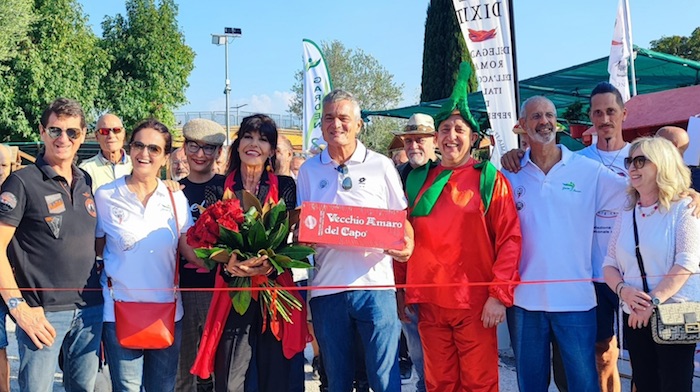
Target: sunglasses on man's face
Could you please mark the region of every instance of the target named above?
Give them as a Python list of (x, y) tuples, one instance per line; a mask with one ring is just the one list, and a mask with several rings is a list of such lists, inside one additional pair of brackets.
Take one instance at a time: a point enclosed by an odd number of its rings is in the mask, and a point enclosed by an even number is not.
[(136, 153), (138, 153), (146, 149), (150, 155), (159, 155), (163, 152), (163, 148), (157, 145), (152, 144), (146, 145), (138, 141), (133, 141), (130, 145), (132, 151)]
[(643, 168), (648, 160), (648, 158), (643, 155), (639, 155), (641, 156), (631, 157), (627, 157), (624, 159), (624, 163), (625, 169), (629, 170), (630, 166), (634, 165), (635, 169), (639, 170)]
[(79, 128), (72, 128), (64, 129), (57, 127), (47, 127), (45, 130), (49, 136), (53, 139), (58, 138), (64, 131), (68, 137), (73, 140), (77, 139), (81, 136), (82, 132)]
[(98, 128), (97, 131), (100, 134), (105, 136), (109, 135), (110, 132), (113, 132), (115, 135), (120, 133), (125, 129), (121, 127), (117, 127), (109, 128), (103, 127), (105, 128)]

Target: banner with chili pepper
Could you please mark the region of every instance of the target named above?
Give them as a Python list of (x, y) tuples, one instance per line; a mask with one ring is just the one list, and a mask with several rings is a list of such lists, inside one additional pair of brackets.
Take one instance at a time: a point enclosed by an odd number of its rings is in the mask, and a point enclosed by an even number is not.
[(454, 9), (473, 62), (479, 86), (485, 101), (491, 127), (490, 133), (492, 140), (491, 162), (500, 169), (500, 157), (511, 149), (518, 148), (517, 135), (512, 132), (513, 127), (517, 122), (517, 79), (514, 59), (515, 53), (512, 26), (512, 0), (453, 0)]

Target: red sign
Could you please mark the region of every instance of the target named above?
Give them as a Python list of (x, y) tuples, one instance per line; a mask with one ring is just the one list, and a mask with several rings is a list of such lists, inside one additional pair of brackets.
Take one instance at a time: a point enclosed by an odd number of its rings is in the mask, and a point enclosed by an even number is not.
[(299, 241), (305, 243), (313, 243), (329, 245), (337, 245), (367, 248), (394, 249), (403, 249), (404, 228), (406, 217), (406, 211), (400, 211), (319, 203), (303, 202), (299, 222)]

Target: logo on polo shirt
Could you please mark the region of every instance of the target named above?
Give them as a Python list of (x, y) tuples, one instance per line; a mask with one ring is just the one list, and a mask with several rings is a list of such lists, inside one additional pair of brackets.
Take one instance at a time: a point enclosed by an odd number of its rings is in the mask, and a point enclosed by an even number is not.
[(516, 198), (520, 198), (524, 195), (525, 191), (525, 187), (523, 186), (520, 186), (516, 187), (514, 192), (516, 196)]
[(324, 179), (320, 182), (319, 187), (322, 189), (326, 188), (328, 185), (328, 181)]
[(12, 211), (16, 207), (17, 203), (17, 199), (15, 195), (7, 191), (0, 194), (0, 212), (6, 213)]
[(62, 222), (62, 218), (61, 214), (56, 216), (49, 216), (44, 218), (51, 231), (53, 236), (57, 239), (59, 238), (60, 230)]
[(561, 184), (563, 186), (562, 190), (578, 193), (582, 192), (581, 191), (577, 189), (575, 184), (573, 181), (569, 181), (571, 182)]
[(96, 217), (96, 207), (93, 199), (88, 197), (85, 201), (85, 207), (88, 214), (94, 218)]
[(51, 214), (59, 214), (66, 211), (65, 205), (63, 201), (62, 196), (59, 192), (54, 194), (48, 195), (44, 197), (47, 205), (48, 211)]
[(618, 216), (618, 212), (617, 211), (609, 210), (601, 210), (596, 213), (596, 215), (597, 217), (602, 218), (615, 218)]
[(113, 218), (116, 221), (120, 224), (122, 224), (126, 215), (126, 211), (119, 207), (113, 206), (110, 211)]

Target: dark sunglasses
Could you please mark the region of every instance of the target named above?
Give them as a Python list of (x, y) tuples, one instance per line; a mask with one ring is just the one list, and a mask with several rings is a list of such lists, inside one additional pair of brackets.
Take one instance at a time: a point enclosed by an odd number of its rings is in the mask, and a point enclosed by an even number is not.
[(205, 145), (201, 145), (194, 141), (186, 141), (185, 145), (188, 153), (196, 154), (201, 148), (206, 156), (211, 156), (215, 153), (218, 148), (218, 146), (206, 144)]
[(344, 176), (341, 185), (343, 189), (347, 191), (351, 189), (353, 185), (351, 177), (348, 176), (349, 171), (347, 165), (343, 164), (337, 167), (336, 170)]
[(642, 155), (634, 157), (627, 157), (624, 159), (624, 163), (625, 169), (629, 170), (630, 166), (633, 165), (638, 170), (643, 168), (648, 160), (648, 158)]
[(146, 145), (138, 141), (135, 141), (130, 144), (131, 148), (132, 151), (137, 153), (142, 151), (146, 148), (150, 155), (159, 155), (163, 152), (163, 148), (157, 145), (153, 145), (153, 144)]
[(105, 136), (109, 135), (110, 132), (113, 132), (114, 134), (118, 134), (122, 132), (125, 129), (121, 127), (115, 127), (113, 128), (98, 128), (97, 131), (100, 134)]
[(66, 135), (71, 139), (74, 140), (78, 139), (82, 134), (82, 130), (75, 128), (69, 128), (65, 130), (61, 128), (57, 127), (49, 127), (45, 129), (48, 134), (52, 139), (56, 139), (65, 131)]

